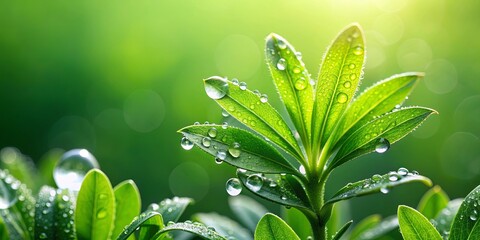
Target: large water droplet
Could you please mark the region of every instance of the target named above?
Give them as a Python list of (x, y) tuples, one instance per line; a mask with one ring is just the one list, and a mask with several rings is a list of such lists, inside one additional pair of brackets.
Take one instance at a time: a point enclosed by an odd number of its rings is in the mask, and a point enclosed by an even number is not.
[(296, 80), (294, 85), (296, 90), (304, 90), (306, 88), (307, 84), (307, 83), (304, 77), (301, 77)]
[(237, 158), (240, 156), (241, 152), (240, 148), (240, 144), (238, 142), (234, 142), (229, 148), (228, 151), (232, 157)]
[(390, 147), (390, 144), (388, 140), (384, 138), (379, 138), (375, 146), (375, 151), (378, 153), (383, 153), (387, 151)]
[(397, 172), (400, 176), (404, 176), (408, 175), (409, 172), (408, 169), (402, 167), (400, 168), (399, 168)]
[[(4, 179), (0, 180), (0, 209), (6, 209), (14, 205), (17, 200), (16, 191), (12, 188), (10, 184), (7, 184)], [(6, 174), (4, 171), (0, 170), (0, 171), (3, 174), (1, 175)]]
[(94, 168), (99, 168), (99, 165), (96, 159), (88, 150), (84, 149), (74, 149), (64, 153), (60, 160), (56, 164), (53, 175), (55, 182), (59, 188), (63, 188), (70, 189), (76, 191), (80, 189), (82, 183), (85, 176), (88, 171)]
[(478, 212), (475, 210), (473, 210), (469, 217), (471, 219), (469, 220), (476, 221), (478, 218)]
[(256, 192), (260, 190), (263, 185), (263, 178), (260, 176), (256, 174), (254, 174), (249, 176), (248, 177), (246, 183), (249, 188), (253, 191)]
[(393, 182), (398, 180), (399, 178), (398, 174), (396, 173), (398, 172), (390, 172), (388, 176), (390, 182), (391, 181)]
[(204, 147), (208, 147), (207, 148), (211, 146), (211, 139), (208, 137), (204, 137), (202, 140), (202, 144)]
[(193, 142), (190, 141), (187, 137), (183, 137), (181, 140), (181, 147), (185, 150), (190, 150), (192, 149), (194, 145)]
[(106, 217), (107, 215), (107, 211), (104, 209), (102, 208), (98, 210), (96, 214), (96, 216), (98, 219), (102, 219)]
[(217, 129), (213, 127), (210, 129), (209, 128), (208, 134), (210, 137), (215, 138), (217, 134)]
[(287, 46), (285, 42), (281, 40), (278, 40), (278, 47), (281, 49), (285, 49)]
[(376, 174), (372, 176), (372, 180), (374, 181), (378, 181), (382, 179), (382, 176), (378, 174)]
[(227, 193), (231, 196), (236, 196), (240, 194), (242, 190), (242, 187), (240, 181), (236, 178), (230, 178), (226, 183), (226, 189)]
[(380, 190), (381, 193), (386, 194), (390, 191), (389, 190), (387, 187), (382, 187)]
[(225, 117), (229, 117), (230, 116), (228, 112), (226, 110), (222, 109), (222, 116)]
[(346, 88), (350, 88), (351, 86), (351, 82), (349, 81), (347, 81), (342, 85)]
[(226, 151), (222, 150), (219, 150), (216, 155), (217, 158), (223, 161), (224, 160), (226, 159)]
[(223, 78), (216, 76), (209, 78), (205, 80), (205, 90), (208, 96), (213, 99), (220, 99), (224, 97), (224, 96), (228, 94), (229, 88), (228, 82)]
[(280, 58), (276, 65), (277, 69), (282, 71), (286, 69), (286, 63), (285, 59), (281, 58)]
[(339, 103), (343, 103), (347, 102), (348, 98), (348, 96), (344, 93), (342, 92), (337, 95), (337, 100)]
[(353, 52), (355, 55), (359, 55), (363, 54), (363, 48), (361, 46), (357, 46), (353, 51)]
[(246, 90), (247, 88), (247, 84), (244, 82), (240, 82), (239, 84), (239, 88), (242, 90)]
[(269, 102), (268, 101), (268, 96), (266, 94), (262, 94), (260, 97), (260, 101), (263, 103)]
[(239, 85), (239, 80), (236, 78), (233, 78), (231, 81), (233, 82), (231, 83), (237, 86)]

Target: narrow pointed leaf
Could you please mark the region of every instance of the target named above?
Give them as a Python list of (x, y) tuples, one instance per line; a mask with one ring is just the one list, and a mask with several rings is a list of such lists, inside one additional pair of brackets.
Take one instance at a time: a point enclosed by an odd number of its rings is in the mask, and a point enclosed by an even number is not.
[(401, 205), (398, 209), (398, 214), (399, 224), (402, 235), (405, 240), (442, 240), (441, 236), (434, 227), (428, 220), (428, 219), (416, 210), (407, 206)]
[(300, 55), (295, 50), (284, 38), (276, 34), (271, 34), (267, 37), (266, 44), (266, 48), (265, 52), (269, 68), (274, 82), (278, 92), (295, 127), (299, 133), (304, 144), (308, 142), (311, 135), (311, 121), (313, 105), (313, 87), (310, 83), (310, 75), (305, 67)]
[[(225, 128), (220, 125), (194, 125), (178, 130), (192, 142), (206, 152), (218, 158), (221, 151), (225, 157), (223, 161), (240, 168), (258, 172), (271, 173), (295, 173), (296, 169), (273, 147), (264, 140), (245, 130), (229, 126)], [(215, 135), (211, 134), (211, 130), (215, 132)], [(238, 144), (238, 148), (234, 148), (236, 143)]]
[(151, 204), (148, 208), (148, 210), (155, 211), (161, 214), (164, 222), (167, 223), (173, 221), (171, 222), (176, 222), (181, 216), (185, 210), (187, 206), (193, 203), (193, 199), (189, 198), (183, 198), (175, 197), (172, 199), (166, 199), (160, 202), (160, 204)]
[[(267, 177), (263, 177), (259, 174), (248, 172), (237, 171), (237, 175), (239, 179), (246, 188), (256, 195), (271, 201), (287, 206), (309, 209), (308, 199), (301, 185), (297, 179), (291, 175), (287, 175), (279, 177), (277, 175), (277, 179)], [(253, 186), (247, 182), (249, 177), (254, 176), (262, 178), (262, 185), (258, 190), (258, 186)]]
[(471, 232), (474, 227), (480, 220), (480, 211), (479, 207), (480, 201), (480, 186), (477, 186), (474, 190), (470, 192), (464, 200), (459, 209), (455, 217), (451, 227), (450, 236), (449, 240), (453, 240), (468, 239)]
[(347, 161), (367, 153), (373, 152), (381, 145), (388, 148), (389, 146), (402, 138), (412, 131), (424, 121), (427, 117), (436, 112), (432, 109), (417, 107), (410, 107), (389, 113), (377, 118), (363, 126), (350, 136), (340, 148), (334, 160), (329, 164), (329, 168), (331, 169), (344, 163)]
[(267, 213), (260, 221), (255, 231), (255, 240), (291, 240), (300, 239), (292, 229), (290, 226), (285, 223), (282, 219), (277, 216), (270, 213)]
[(295, 208), (282, 208), (283, 213), (281, 218), (285, 220), (285, 221), (294, 231), (300, 238), (301, 239), (306, 239), (310, 236), (314, 236), (313, 235), (312, 229), (310, 223), (304, 214), (299, 210)]
[(35, 239), (55, 239), (55, 229), (52, 227), (45, 229), (44, 230), (44, 226), (49, 226), (49, 224), (55, 221), (55, 211), (54, 207), (55, 203), (56, 193), (55, 189), (48, 186), (43, 186), (40, 191), (37, 198), (37, 202), (35, 210)]
[[(156, 234), (158, 231), (164, 227), (162, 216), (157, 212), (151, 211), (147, 211), (134, 218), (129, 223), (116, 239), (119, 240), (125, 240), (129, 238), (137, 229), (148, 229), (150, 233)], [(148, 236), (144, 234), (145, 239), (149, 239), (154, 235), (148, 235)], [(138, 238), (141, 239), (143, 238)]]
[(424, 195), (421, 199), (417, 208), (419, 212), (423, 214), (428, 219), (434, 219), (440, 211), (446, 207), (449, 201), (449, 198), (445, 192), (438, 186), (435, 186), (432, 188), (426, 193)]
[(378, 224), (379, 224), (381, 220), (381, 216), (377, 214), (373, 215), (371, 215), (367, 217), (362, 220), (353, 228), (349, 237), (352, 240), (354, 240), (363, 239), (359, 237), (366, 231), (372, 228)]
[(231, 197), (227, 200), (231, 209), (235, 215), (243, 225), (253, 232), (255, 230), (256, 226), (260, 220), (268, 211), (265, 207), (251, 198), (243, 195), (238, 195), (240, 196)]
[(396, 172), (391, 172), (384, 175), (375, 175), (371, 178), (362, 180), (354, 183), (350, 183), (341, 189), (331, 198), (325, 204), (330, 204), (339, 201), (349, 199), (355, 197), (377, 193), (386, 193), (392, 188), (406, 183), (415, 182), (420, 182), (430, 187), (432, 184), (431, 180), (423, 176), (419, 175), (415, 175), (411, 173), (402, 176)]
[[(343, 136), (344, 140), (347, 137), (357, 129), (374, 119), (374, 117), (382, 115), (401, 105), (417, 83), (419, 79), (423, 77), (423, 73), (404, 73), (402, 74), (398, 74), (377, 83), (363, 92), (359, 97), (355, 99), (347, 109), (339, 124), (338, 128), (335, 134), (335, 139), (333, 139), (333, 144)], [(340, 139), (339, 144), (344, 143)]]
[(172, 231), (182, 231), (191, 233), (196, 235), (204, 239), (213, 240), (227, 240), (227, 238), (223, 236), (211, 228), (209, 228), (203, 224), (198, 222), (193, 223), (189, 221), (185, 221), (187, 222), (182, 222), (169, 224), (163, 228), (153, 237), (151, 239), (157, 240), (164, 239), (165, 235)]
[(332, 240), (337, 240), (341, 239), (341, 238), (345, 233), (353, 222), (353, 220), (351, 220), (341, 227), (339, 231), (333, 236)]
[(129, 224), (133, 218), (139, 215), (141, 210), (141, 203), (140, 194), (138, 189), (135, 183), (131, 180), (125, 180), (117, 185), (114, 189), (115, 203), (115, 211), (114, 226), (112, 232), (112, 236), (114, 237), (118, 236), (123, 230), (123, 228)]
[(376, 239), (380, 237), (385, 235), (395, 229), (398, 229), (398, 219), (396, 215), (392, 216), (390, 216), (385, 218), (378, 223), (373, 226), (368, 226), (368, 228), (364, 228), (361, 233), (357, 236), (359, 237), (351, 237), (351, 240), (365, 240)]
[(330, 134), (349, 103), (352, 99), (359, 83), (365, 58), (364, 41), (363, 33), (357, 23), (348, 27), (339, 34), (327, 51), (324, 57), (319, 74), (318, 81), (316, 85), (316, 93), (312, 124), (313, 132), (313, 146), (322, 146)]
[(209, 227), (214, 228), (216, 232), (223, 236), (228, 237), (226, 236), (239, 240), (252, 240), (254, 236), (250, 232), (239, 224), (228, 217), (222, 216), (216, 213), (198, 213), (193, 216), (193, 219), (202, 223)]
[[(238, 86), (227, 80), (219, 77), (212, 77), (205, 80), (205, 87), (207, 94), (216, 100), (216, 102), (232, 116), (253, 130), (267, 138), (292, 155), (302, 159), (302, 155), (299, 147), (290, 129), (278, 112), (267, 102), (262, 102), (258, 95), (247, 89), (243, 90)], [(222, 93), (218, 95), (214, 93)]]
[(75, 222), (78, 239), (107, 239), (111, 236), (111, 232), (113, 229), (113, 219), (115, 215), (114, 201), (114, 193), (108, 177), (104, 173), (97, 169), (93, 169), (87, 173), (82, 184), (78, 194), (75, 216)]
[(450, 233), (450, 229), (453, 221), (463, 201), (463, 199), (455, 199), (450, 201), (444, 209), (440, 211), (432, 222), (434, 222), (434, 224), (439, 233), (441, 234), (444, 239), (448, 239), (448, 237)]

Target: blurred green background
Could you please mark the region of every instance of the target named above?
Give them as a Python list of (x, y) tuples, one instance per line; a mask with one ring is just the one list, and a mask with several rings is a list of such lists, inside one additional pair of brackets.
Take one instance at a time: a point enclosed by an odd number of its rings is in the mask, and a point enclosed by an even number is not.
[[(373, 154), (357, 159), (335, 172), (328, 186), (328, 194), (349, 182), (405, 167), (430, 177), (454, 198), (464, 196), (480, 182), (480, 60), (479, 1), (413, 0), (349, 0), (293, 1), (276, 0), (222, 1), (205, 0), (171, 1), (152, 1), (1, 1), (0, 9), (0, 147), (15, 146), (36, 161), (51, 148), (87, 148), (95, 155), (114, 185), (129, 177), (138, 184), (145, 204), (176, 195), (194, 197), (197, 203), (190, 211), (218, 211), (228, 215), (225, 187), (225, 181), (234, 175), (234, 169), (225, 165), (216, 165), (212, 158), (197, 149), (187, 152), (180, 147), (180, 135), (177, 130), (196, 121), (223, 122), (220, 109), (204, 92), (202, 79), (214, 75), (226, 76), (247, 82), (250, 89), (259, 89), (269, 95), (271, 104), (280, 106), (264, 61), (263, 49), (265, 37), (272, 31), (285, 37), (300, 51), (311, 73), (317, 72), (325, 49), (339, 31), (352, 22), (359, 22), (367, 34), (367, 63), (361, 89), (391, 75), (407, 71), (424, 71), (428, 75), (417, 87), (405, 105), (420, 105), (437, 109), (441, 113), (431, 117), (414, 133), (395, 145), (385, 154)], [(381, 213), (385, 216), (394, 213), (398, 204), (416, 205), (426, 187), (414, 184), (409, 187), (401, 187), (386, 195), (377, 195), (349, 201), (356, 220), (368, 214)]]

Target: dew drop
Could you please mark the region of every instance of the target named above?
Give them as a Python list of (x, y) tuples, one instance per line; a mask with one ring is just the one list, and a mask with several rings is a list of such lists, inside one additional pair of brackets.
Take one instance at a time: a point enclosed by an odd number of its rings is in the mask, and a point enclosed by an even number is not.
[(297, 67), (296, 66), (293, 70), (293, 73), (297, 74), (301, 72), (301, 69)]
[(192, 149), (194, 145), (187, 137), (183, 137), (181, 140), (181, 147), (185, 150), (190, 150)]
[(273, 188), (277, 187), (277, 183), (274, 181), (270, 181), (269, 183), (269, 187)]
[(223, 78), (216, 76), (209, 78), (205, 80), (205, 90), (208, 96), (214, 100), (223, 98), (224, 96), (228, 94), (229, 88), (227, 81)]
[(222, 109), (222, 116), (225, 117), (229, 117), (230, 116), (228, 112), (226, 110)]
[(344, 93), (340, 92), (342, 93), (340, 93), (337, 95), (337, 99), (338, 103), (343, 103), (347, 102), (348, 98), (348, 96)]
[(223, 160), (218, 159), (220, 158), (215, 158), (215, 163), (219, 165), (223, 163)]
[(263, 185), (263, 178), (260, 176), (256, 174), (254, 174), (249, 176), (248, 177), (246, 183), (246, 184), (252, 191), (256, 192), (260, 190)]
[(269, 102), (268, 101), (268, 96), (266, 94), (262, 94), (260, 97), (260, 101), (263, 103)]
[(239, 84), (239, 80), (236, 78), (234, 78), (230, 81), (232, 81), (232, 84), (238, 86)]
[(54, 169), (53, 175), (55, 182), (59, 188), (64, 189), (64, 188), (76, 191), (78, 191), (80, 188), (84, 178), (88, 171), (94, 168), (99, 168), (99, 165), (96, 159), (88, 150), (84, 149), (73, 149), (63, 154), (61, 158), (57, 163)]
[(398, 174), (396, 173), (398, 172), (390, 172), (388, 177), (389, 179), (389, 181), (393, 182), (398, 180), (399, 178)]
[(276, 65), (277, 69), (282, 71), (286, 69), (286, 63), (285, 59), (281, 58), (280, 58)]
[(357, 66), (355, 64), (351, 63), (350, 65), (349, 63), (349, 68), (352, 69), (353, 69)]
[(351, 73), (353, 74), (350, 74), (349, 78), (351, 79), (349, 80), (355, 80), (357, 76), (355, 73)]
[(476, 221), (478, 218), (478, 212), (475, 210), (473, 210), (469, 217), (471, 219), (469, 220)]
[(213, 127), (210, 129), (209, 128), (208, 134), (211, 138), (215, 138), (217, 134), (217, 129)]
[(304, 175), (306, 174), (306, 171), (304, 166), (302, 165), (300, 165), (299, 170), (300, 173)]
[(241, 152), (240, 148), (240, 144), (238, 142), (234, 142), (229, 148), (228, 151), (232, 157), (237, 158), (240, 156)]
[(287, 46), (285, 42), (281, 40), (278, 40), (278, 47), (281, 49), (286, 49)]
[(227, 129), (228, 125), (227, 121), (226, 123), (225, 121), (222, 125), (222, 129)]
[(281, 199), (285, 201), (286, 199), (287, 201), (287, 198), (284, 194), (283, 196), (282, 194)]
[(296, 80), (294, 85), (296, 90), (303, 90), (305, 89), (307, 85), (306, 81), (304, 77), (301, 77)]
[[(1, 181), (0, 179), (0, 209), (7, 209), (16, 203), (17, 199), (16, 192), (13, 188), (2, 179)], [(1, 173), (6, 175), (5, 171), (0, 170)]]
[(240, 82), (239, 84), (239, 88), (242, 90), (246, 90), (247, 88), (247, 84), (244, 82)]
[(389, 190), (387, 187), (382, 187), (380, 190), (381, 193), (386, 194), (390, 191)]
[(361, 46), (357, 46), (353, 51), (353, 52), (355, 55), (359, 55), (363, 54), (363, 48)]
[(98, 219), (102, 219), (106, 217), (107, 216), (107, 212), (106, 210), (102, 208), (103, 209), (98, 210), (96, 214), (96, 216)]
[(300, 60), (302, 59), (302, 53), (300, 52), (296, 52), (295, 55), (299, 61)]
[(256, 90), (253, 91), (254, 94), (260, 97), (261, 95), (260, 91), (256, 89)]
[(222, 160), (222, 161), (226, 159), (226, 152), (224, 150), (220, 150), (218, 151), (217, 152), (216, 157), (221, 160)]
[(402, 167), (398, 169), (397, 172), (400, 176), (405, 176), (409, 173), (408, 169)]
[(207, 148), (211, 146), (211, 139), (208, 137), (204, 137), (202, 140), (202, 144), (204, 147), (208, 147)]
[(382, 179), (382, 176), (378, 174), (376, 174), (372, 176), (372, 180), (374, 181), (378, 181)]
[(236, 178), (230, 178), (226, 183), (226, 189), (227, 193), (231, 196), (236, 196), (240, 194), (242, 190), (242, 187), (240, 181)]
[(342, 85), (346, 88), (350, 88), (351, 86), (351, 82), (349, 81), (347, 81)]
[(47, 239), (47, 234), (43, 232), (39, 235), (40, 240), (41, 239)]
[(375, 146), (375, 151), (378, 153), (383, 153), (387, 151), (390, 147), (390, 144), (388, 140), (384, 138), (379, 138)]

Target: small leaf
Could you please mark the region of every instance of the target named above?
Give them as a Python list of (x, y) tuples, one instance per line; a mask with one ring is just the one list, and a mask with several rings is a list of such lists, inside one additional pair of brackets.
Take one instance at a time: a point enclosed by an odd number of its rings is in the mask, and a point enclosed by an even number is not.
[(187, 206), (193, 203), (193, 199), (187, 198), (183, 198), (175, 197), (172, 199), (166, 199), (160, 202), (160, 204), (151, 204), (148, 209), (154, 211), (155, 211), (161, 214), (164, 221), (168, 223), (168, 222), (172, 221), (174, 222), (178, 221), (178, 220), (185, 210)]
[(199, 213), (194, 215), (193, 219), (194, 219), (202, 223), (211, 228), (213, 227), (219, 234), (225, 237), (228, 237), (239, 240), (252, 240), (254, 235), (251, 235), (249, 231), (236, 222), (224, 216), (222, 216), (216, 213)]
[(253, 232), (261, 218), (265, 214), (269, 211), (266, 208), (251, 198), (243, 195), (239, 195), (234, 197), (230, 197), (228, 200), (229, 205), (231, 209), (235, 215), (240, 221), (244, 225)]
[(75, 194), (71, 190), (65, 189), (59, 189), (56, 194), (54, 208), (55, 213), (54, 217), (55, 239), (64, 240), (73, 240), (77, 239), (76, 236), (74, 221), (75, 196)]
[(378, 150), (379, 145), (383, 146), (385, 141), (389, 144), (392, 144), (399, 140), (415, 129), (418, 126), (430, 115), (437, 112), (431, 109), (418, 107), (408, 107), (384, 115), (377, 118), (363, 126), (350, 136), (340, 148), (334, 160), (329, 164), (328, 168), (332, 169), (352, 159), (367, 153)]
[(78, 194), (75, 217), (76, 228), (78, 239), (107, 239), (111, 236), (111, 232), (113, 229), (113, 219), (115, 215), (114, 201), (114, 194), (109, 179), (104, 173), (97, 169), (94, 169), (89, 171), (85, 177)]
[(359, 237), (366, 231), (372, 228), (378, 224), (381, 220), (381, 216), (377, 214), (373, 215), (371, 215), (365, 218), (361, 221), (353, 228), (349, 238), (352, 240), (363, 239)]
[(363, 32), (357, 24), (349, 26), (339, 34), (327, 51), (322, 62), (317, 83), (312, 125), (313, 129), (312, 133), (314, 137), (312, 146), (323, 146), (341, 116), (352, 99), (359, 83), (365, 58), (365, 50)]
[(454, 199), (449, 202), (445, 208), (438, 213), (436, 217), (432, 222), (434, 222), (434, 225), (444, 239), (448, 239), (449, 233), (450, 235), (450, 229), (453, 221), (463, 201), (463, 199)]
[[(259, 174), (249, 172), (237, 171), (237, 175), (239, 179), (243, 184), (246, 188), (256, 195), (266, 199), (283, 205), (295, 207), (300, 208), (304, 208), (309, 209), (308, 201), (304, 190), (298, 180), (294, 177), (290, 175), (280, 176), (273, 176), (277, 179), (266, 177), (264, 177)], [(249, 177), (253, 176), (258, 177), (262, 179), (262, 184), (260, 188), (257, 186), (253, 186), (247, 182)]]
[(405, 240), (442, 240), (441, 236), (434, 227), (428, 220), (428, 219), (416, 210), (407, 206), (400, 205), (398, 209), (398, 214), (399, 224), (402, 235)]
[(207, 94), (213, 90), (226, 93), (221, 98), (215, 99), (217, 103), (233, 117), (260, 134), (269, 139), (283, 149), (299, 159), (302, 159), (302, 154), (300, 148), (288, 126), (278, 112), (267, 102), (262, 102), (258, 95), (247, 89), (243, 90), (238, 86), (227, 80), (219, 77), (210, 77), (204, 81)]
[[(296, 169), (272, 146), (262, 139), (247, 131), (230, 126), (225, 129), (220, 125), (193, 125), (179, 130), (192, 142), (203, 150), (225, 162), (237, 167), (258, 172), (273, 173), (295, 173)], [(209, 134), (212, 129), (215, 129), (215, 135)], [(234, 145), (237, 144), (238, 148)]]
[(285, 39), (278, 35), (272, 33), (267, 37), (265, 50), (267, 61), (274, 83), (290, 117), (296, 128), (304, 144), (309, 144), (309, 139), (311, 135), (311, 121), (313, 105), (313, 87), (311, 83), (310, 75), (307, 70), (301, 58), (295, 50)]
[(355, 197), (377, 193), (387, 193), (392, 188), (406, 183), (413, 182), (420, 182), (430, 187), (432, 184), (431, 180), (423, 176), (410, 173), (404, 176), (394, 171), (384, 175), (375, 175), (371, 178), (362, 180), (354, 183), (350, 183), (341, 189), (330, 199), (325, 204), (330, 204), (339, 201), (349, 199)]
[(446, 207), (449, 201), (449, 197), (439, 186), (435, 186), (432, 188), (426, 193), (424, 195), (420, 201), (418, 207), (417, 206), (418, 211), (424, 215), (427, 219), (431, 219), (435, 218), (440, 211)]
[(480, 186), (477, 186), (474, 190), (470, 192), (464, 200), (459, 209), (454, 219), (450, 232), (450, 236), (449, 240), (463, 240), (468, 238), (472, 231), (474, 227), (480, 220), (480, 208), (478, 207), (480, 203)]
[(333, 240), (339, 240), (345, 233), (353, 222), (353, 220), (352, 220), (348, 222), (340, 228), (340, 230), (336, 233), (332, 239)]
[(38, 195), (35, 211), (35, 239), (55, 239), (55, 228), (50, 224), (55, 222), (55, 205), (56, 193), (55, 189), (48, 186), (43, 186)]
[(173, 223), (169, 224), (159, 231), (155, 236), (150, 239), (152, 239), (156, 240), (163, 239), (163, 237), (171, 231), (183, 231), (195, 234), (196, 235), (205, 239), (214, 240), (226, 240), (228, 239), (224, 237), (211, 228), (209, 228), (203, 224), (198, 222), (192, 223), (191, 221), (187, 221), (185, 222), (177, 223)]
[(356, 238), (352, 237), (350, 238), (353, 240), (365, 240), (376, 239), (380, 237), (385, 235), (393, 230), (398, 228), (398, 220), (396, 215), (392, 216), (390, 216), (385, 218), (377, 224), (372, 226), (364, 226), (364, 230), (363, 228), (359, 233)]
[(114, 189), (115, 203), (115, 211), (114, 226), (112, 232), (113, 237), (119, 236), (125, 226), (129, 224), (134, 217), (139, 215), (141, 210), (141, 203), (140, 194), (138, 189), (134, 181), (130, 180), (125, 180), (117, 185)]
[(255, 231), (255, 235), (254, 240), (292, 240), (296, 239), (301, 240), (295, 233), (290, 226), (289, 226), (280, 218), (268, 212), (260, 221)]
[[(143, 232), (143, 237), (138, 239), (149, 239), (161, 229), (164, 227), (162, 216), (158, 212), (152, 211), (147, 211), (137, 216), (139, 217), (134, 217), (132, 221), (128, 224), (116, 239), (119, 240), (124, 240), (128, 239), (130, 235), (131, 235), (140, 228), (140, 230), (145, 229), (148, 230)], [(148, 232), (150, 234), (145, 234)]]
[(301, 239), (307, 239), (307, 238), (312, 236), (313, 234), (312, 229), (310, 223), (304, 214), (299, 210), (295, 208), (282, 208), (283, 214), (283, 218), (285, 221), (294, 231), (300, 238)]

